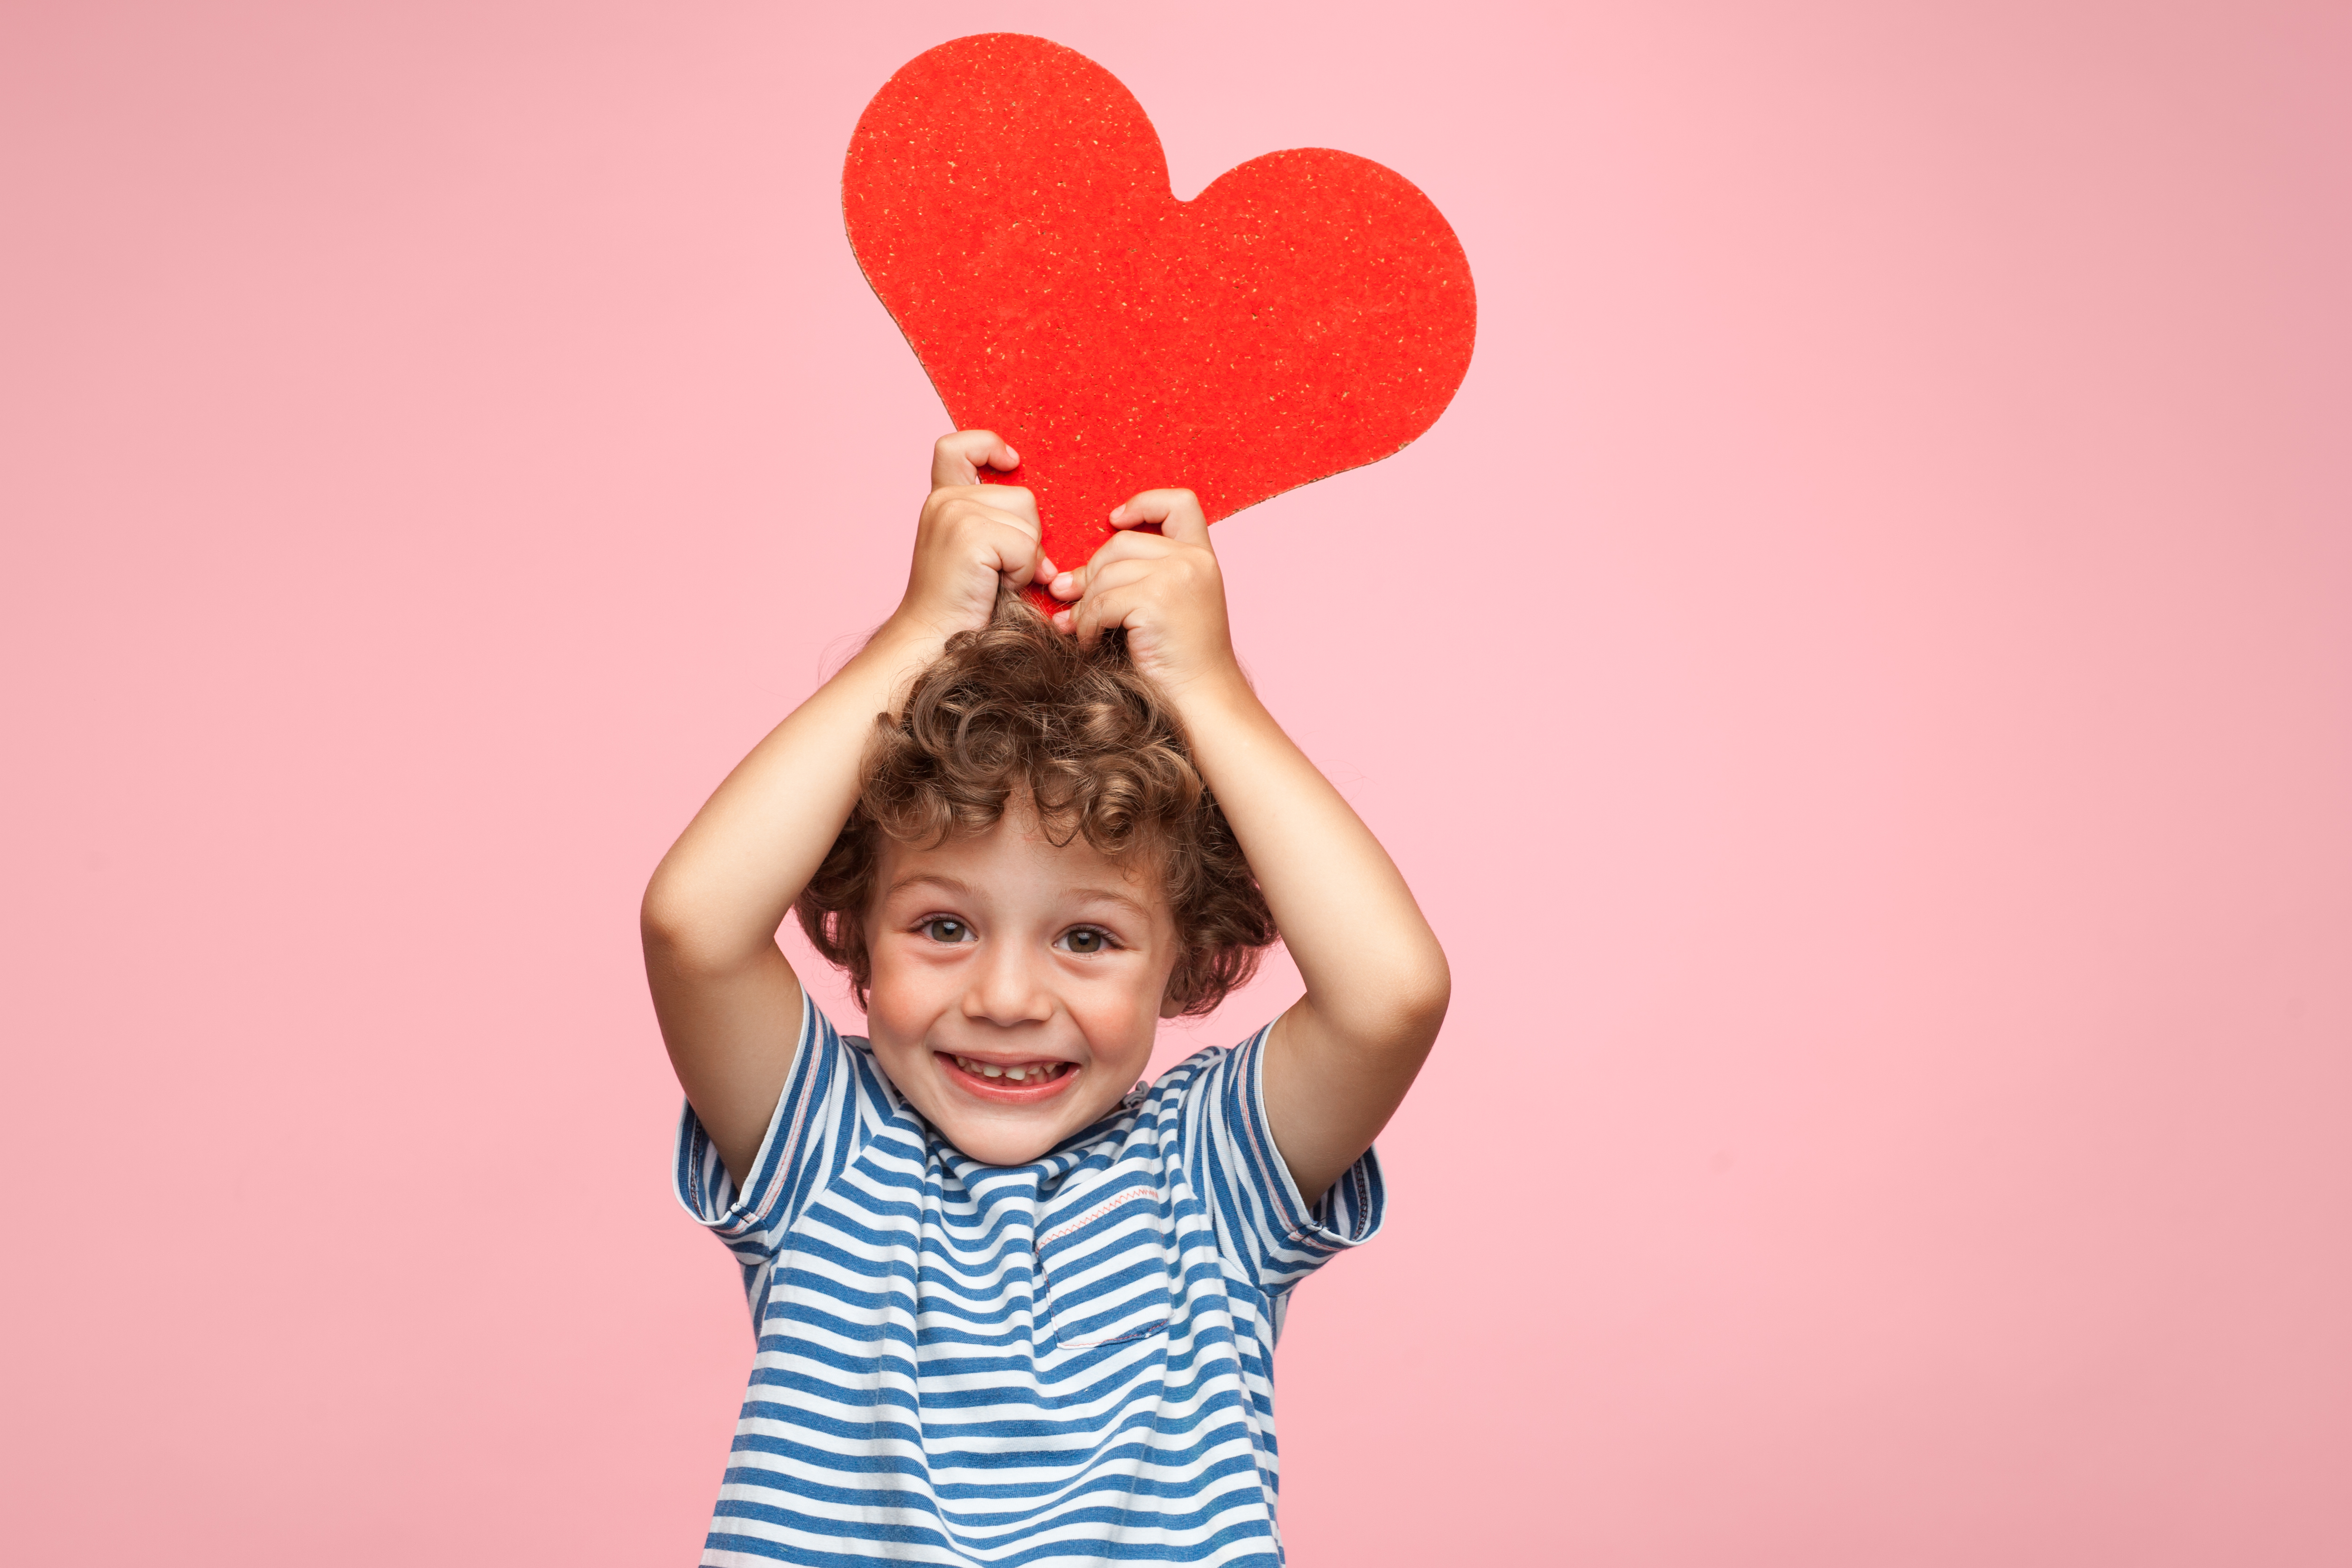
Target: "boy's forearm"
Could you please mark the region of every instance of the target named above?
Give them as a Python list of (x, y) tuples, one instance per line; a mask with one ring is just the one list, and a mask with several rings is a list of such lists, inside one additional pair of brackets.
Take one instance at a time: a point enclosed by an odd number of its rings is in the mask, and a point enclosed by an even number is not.
[(721, 974), (766, 954), (776, 931), (829, 851), (856, 800), (860, 763), (877, 713), (895, 710), (913, 676), (944, 644), (936, 632), (893, 618), (845, 666), (772, 731), (722, 782), (663, 860), (646, 890), (643, 916), (649, 941), (658, 941), (680, 967)]
[(1449, 983), (1444, 954), (1401, 874), (1376, 839), (1235, 672), (1230, 679), (1199, 683), (1176, 696), (1193, 754), (1260, 883), (1315, 1010), (1338, 1036), (1367, 1049), (1423, 1050), (1444, 1007)]

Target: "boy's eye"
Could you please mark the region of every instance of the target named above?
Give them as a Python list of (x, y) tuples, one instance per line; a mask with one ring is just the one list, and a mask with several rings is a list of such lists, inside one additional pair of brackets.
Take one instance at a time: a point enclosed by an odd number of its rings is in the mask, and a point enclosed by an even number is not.
[(951, 917), (935, 916), (927, 919), (917, 928), (931, 940), (948, 944), (965, 942), (970, 936), (969, 925), (960, 920)]
[(1096, 927), (1078, 927), (1066, 932), (1062, 938), (1062, 944), (1067, 951), (1082, 955), (1089, 955), (1102, 952), (1111, 944), (1108, 933)]

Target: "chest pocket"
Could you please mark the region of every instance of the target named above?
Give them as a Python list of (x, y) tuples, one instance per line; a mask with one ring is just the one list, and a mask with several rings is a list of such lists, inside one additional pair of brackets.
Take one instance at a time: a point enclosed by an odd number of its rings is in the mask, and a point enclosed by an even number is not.
[(1137, 1184), (1098, 1198), (1090, 1194), (1076, 1199), (1077, 1212), (1066, 1219), (1049, 1219), (1037, 1242), (1038, 1273), (1055, 1343), (1064, 1348), (1086, 1348), (1142, 1339), (1165, 1331), (1171, 1318), (1171, 1258), (1158, 1192), (1150, 1185)]

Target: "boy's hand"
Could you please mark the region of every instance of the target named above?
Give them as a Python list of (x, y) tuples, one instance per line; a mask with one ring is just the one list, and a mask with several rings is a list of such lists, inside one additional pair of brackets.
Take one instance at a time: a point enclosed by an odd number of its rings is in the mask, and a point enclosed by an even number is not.
[[(1231, 643), (1221, 572), (1209, 537), (1209, 525), (1192, 491), (1160, 488), (1141, 493), (1110, 513), (1109, 522), (1120, 531), (1083, 567), (1051, 577), (1050, 591), (1055, 597), (1077, 602), (1054, 615), (1054, 623), (1090, 649), (1108, 630), (1124, 627), (1134, 666), (1174, 697), (1197, 682), (1240, 678)], [(1149, 523), (1160, 526), (1158, 535), (1133, 531)]]
[(1055, 570), (1041, 549), (1042, 530), (1034, 494), (1024, 486), (980, 484), (982, 466), (1006, 472), (1019, 465), (1016, 453), (993, 433), (975, 430), (953, 433), (936, 443), (931, 470), (932, 489), (921, 510), (907, 591), (893, 620), (909, 623), (941, 642), (959, 632), (984, 627), (991, 619), (1000, 583), (1018, 588)]

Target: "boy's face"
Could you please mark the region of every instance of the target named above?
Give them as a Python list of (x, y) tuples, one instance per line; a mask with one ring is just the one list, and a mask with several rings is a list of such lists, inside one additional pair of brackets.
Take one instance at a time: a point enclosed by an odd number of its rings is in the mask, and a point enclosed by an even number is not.
[(1171, 911), (1147, 857), (1125, 868), (1078, 841), (1058, 848), (1042, 836), (1030, 815), (1009, 810), (991, 830), (925, 850), (887, 841), (866, 933), (872, 968), (867, 1029), (877, 1058), (901, 1093), (958, 1149), (990, 1165), (1024, 1165), (1108, 1113), (1142, 1073), (1153, 1045), (1166, 986), (1178, 955)]

